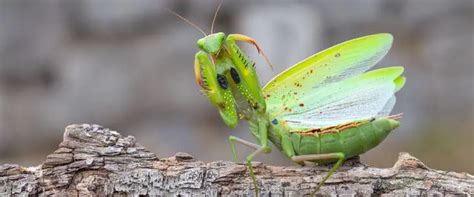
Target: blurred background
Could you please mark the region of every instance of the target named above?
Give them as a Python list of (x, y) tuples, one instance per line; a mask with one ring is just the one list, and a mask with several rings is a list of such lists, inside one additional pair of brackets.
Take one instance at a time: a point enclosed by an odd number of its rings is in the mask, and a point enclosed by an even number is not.
[[(70, 123), (95, 123), (118, 131), (123, 135), (134, 135), (140, 143), (161, 157), (168, 157), (179, 151), (187, 152), (204, 161), (232, 160), (226, 137), (233, 135), (253, 141), (245, 123), (234, 129), (226, 128), (217, 112), (199, 91), (194, 79), (193, 60), (197, 49), (194, 43), (203, 36), (191, 27), (168, 12), (163, 8), (171, 8), (208, 32), (218, 0), (191, 1), (157, 0), (84, 0), (80, 1), (38, 0), (1, 0), (0, 5), (0, 163), (18, 163), (24, 165), (38, 165), (61, 142), (64, 129)], [(276, 68), (272, 72), (251, 46), (242, 45), (256, 62), (262, 85), (286, 68), (318, 51), (352, 38), (380, 32), (391, 32), (395, 37), (393, 49), (377, 66), (405, 66), (406, 87), (397, 94), (398, 101), (393, 113), (404, 112), (401, 126), (380, 145), (362, 156), (363, 162), (380, 167), (391, 167), (396, 160), (399, 152), (406, 151), (419, 158), (432, 168), (474, 173), (474, 64), (473, 54), (474, 42), (474, 1), (470, 0), (402, 0), (396, 1), (384, 0), (250, 1), (224, 0), (216, 22), (215, 30), (230, 33), (241, 33), (256, 38)], [(259, 156), (257, 160), (276, 165), (294, 165), (275, 149), (270, 155)], [(242, 159), (250, 151), (244, 147), (238, 147)]]

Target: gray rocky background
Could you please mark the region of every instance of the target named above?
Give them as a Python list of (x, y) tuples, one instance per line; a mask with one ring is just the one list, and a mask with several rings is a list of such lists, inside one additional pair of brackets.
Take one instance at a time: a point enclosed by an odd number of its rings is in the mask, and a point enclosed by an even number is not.
[[(213, 0), (198, 1), (146, 0), (84, 0), (80, 1), (64, 0), (0, 0), (0, 163), (19, 163), (25, 165), (34, 165), (44, 160), (46, 155), (54, 150), (61, 140), (64, 126), (74, 123), (96, 123), (120, 131), (125, 135), (133, 135), (145, 146), (160, 157), (168, 157), (179, 151), (190, 153), (200, 160), (232, 160), (227, 141), (228, 134), (250, 139), (245, 123), (233, 131), (224, 126), (216, 111), (199, 92), (193, 76), (193, 58), (196, 51), (195, 43), (202, 35), (162, 8), (171, 8), (208, 31), (217, 2)], [(253, 48), (247, 47), (247, 51), (256, 61), (262, 83), (294, 63), (320, 50), (349, 39), (373, 33), (390, 32), (395, 36), (394, 47), (379, 66), (401, 65), (406, 67), (407, 85), (398, 95), (398, 101), (394, 113), (403, 112), (402, 126), (377, 148), (362, 156), (362, 160), (374, 166), (389, 167), (396, 161), (398, 152), (407, 151), (435, 169), (473, 172), (474, 138), (474, 49), (474, 0), (401, 0), (397, 1), (383, 0), (251, 1), (225, 0), (215, 26), (217, 31), (246, 34), (258, 40), (275, 66), (275, 71), (269, 70)], [(260, 157), (256, 160), (276, 165), (292, 165), (275, 150), (271, 155)], [(239, 148), (242, 157), (248, 150)]]

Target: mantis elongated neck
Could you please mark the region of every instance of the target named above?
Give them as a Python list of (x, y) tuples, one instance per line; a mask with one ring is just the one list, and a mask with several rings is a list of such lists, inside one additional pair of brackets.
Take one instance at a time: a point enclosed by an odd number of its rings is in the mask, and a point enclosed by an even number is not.
[(272, 124), (271, 123), (270, 116), (267, 111), (263, 114), (255, 110), (250, 110), (245, 114), (245, 118), (248, 120), (250, 132), (256, 139), (260, 143), (261, 139), (259, 128), (260, 130), (259, 124), (263, 123), (267, 125), (268, 139), (266, 140), (270, 140), (279, 150), (282, 150), (281, 146), (281, 142), (282, 130), (281, 130), (276, 126)]

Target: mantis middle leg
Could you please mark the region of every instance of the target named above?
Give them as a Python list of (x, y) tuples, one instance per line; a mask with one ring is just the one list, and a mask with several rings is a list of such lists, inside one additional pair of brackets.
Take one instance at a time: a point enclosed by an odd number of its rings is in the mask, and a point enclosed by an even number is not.
[(259, 191), (256, 179), (252, 165), (253, 158), (257, 156), (258, 154), (271, 152), (271, 147), (269, 146), (261, 146), (244, 140), (234, 136), (229, 136), (229, 141), (233, 155), (233, 156), (236, 161), (238, 160), (235, 148), (235, 142), (237, 142), (245, 146), (255, 149), (255, 151), (248, 155), (246, 159), (247, 161), (247, 166), (249, 170), (249, 173), (252, 179), (254, 187), (255, 187), (255, 191), (258, 197), (258, 195)]
[(261, 146), (247, 141), (237, 137), (233, 136), (229, 136), (228, 140), (230, 145), (234, 160), (237, 162), (238, 162), (238, 158), (235, 146), (235, 142), (238, 142), (243, 145), (254, 149), (256, 150), (260, 148)]

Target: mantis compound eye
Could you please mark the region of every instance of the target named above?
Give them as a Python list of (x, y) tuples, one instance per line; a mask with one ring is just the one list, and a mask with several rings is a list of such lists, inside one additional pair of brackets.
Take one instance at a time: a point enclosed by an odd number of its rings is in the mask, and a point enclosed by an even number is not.
[(236, 84), (239, 84), (241, 79), (240, 78), (240, 77), (236, 69), (235, 68), (231, 68), (230, 72), (231, 74), (232, 79), (233, 79)]
[(217, 75), (217, 80), (220, 87), (225, 90), (228, 88), (228, 84), (226, 79), (225, 76), (218, 74)]

